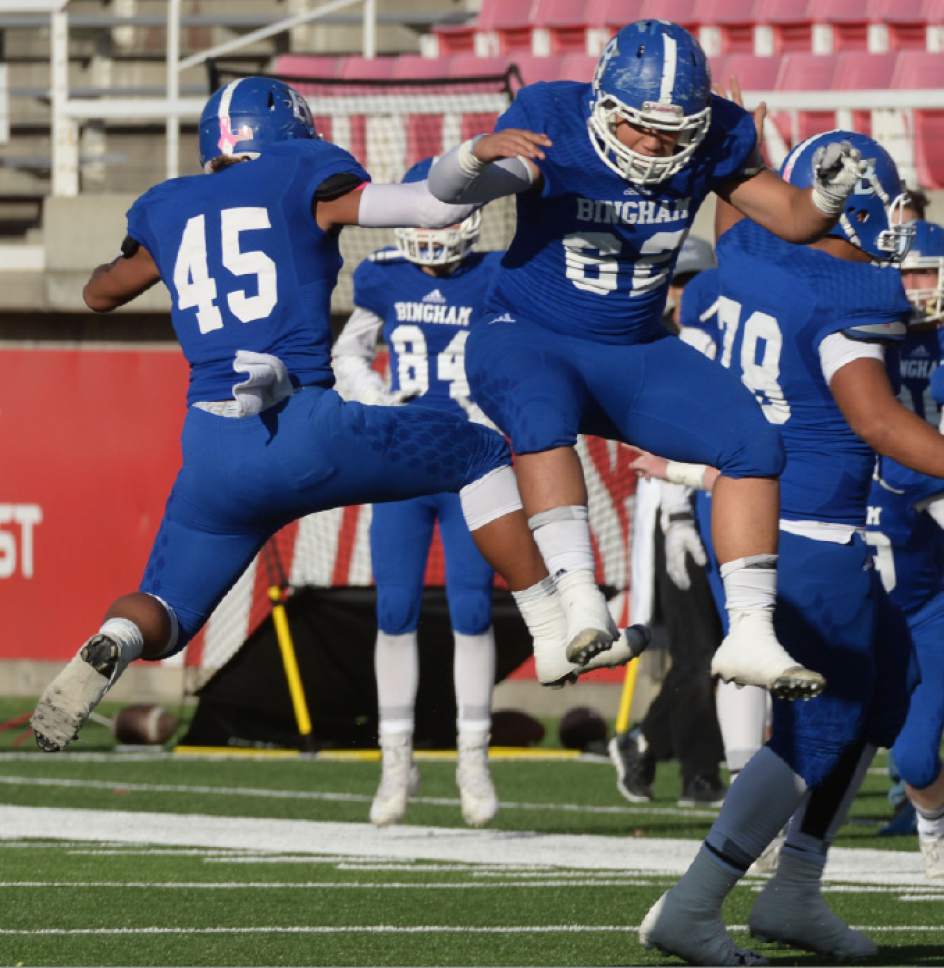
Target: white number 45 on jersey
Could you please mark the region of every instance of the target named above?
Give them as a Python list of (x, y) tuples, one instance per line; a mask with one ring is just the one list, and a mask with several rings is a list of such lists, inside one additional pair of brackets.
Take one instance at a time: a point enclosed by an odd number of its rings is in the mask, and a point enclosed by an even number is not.
[[(264, 207), (236, 207), (222, 210), (220, 214), (221, 249), (223, 266), (236, 276), (251, 275), (256, 276), (256, 295), (247, 295), (246, 290), (235, 290), (226, 294), (227, 305), (231, 313), (244, 324), (270, 315), (277, 302), (277, 275), (275, 262), (260, 250), (241, 251), (239, 235), (245, 231), (271, 228), (268, 212)], [(217, 305), (218, 291), (217, 281), (208, 272), (206, 233), (206, 217), (201, 214), (188, 220), (182, 235), (174, 268), (173, 279), (177, 294), (178, 310), (197, 308), (196, 318), (200, 333), (207, 333), (223, 327), (222, 313)]]

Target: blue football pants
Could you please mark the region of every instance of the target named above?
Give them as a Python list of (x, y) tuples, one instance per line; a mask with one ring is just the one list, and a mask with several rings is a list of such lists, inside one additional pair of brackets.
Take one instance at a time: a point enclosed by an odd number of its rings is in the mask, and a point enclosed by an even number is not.
[(940, 748), (944, 725), (944, 591), (906, 618), (911, 632), (921, 679), (912, 694), (905, 723), (893, 746), (892, 753), (900, 777), (912, 787), (923, 789), (933, 783), (941, 772)]
[(462, 634), (475, 635), (484, 633), (491, 624), (491, 599), (493, 571), (476, 547), (466, 524), (458, 495), (450, 492), (374, 505), (370, 531), (371, 558), (377, 593), (377, 619), (380, 630), (393, 636), (415, 631), (418, 627), (425, 569), (435, 521), (439, 521), (446, 566), (446, 591), (452, 629)]
[(575, 444), (579, 432), (622, 441), (673, 460), (709, 464), (730, 477), (778, 476), (784, 467), (784, 455), (778, 431), (768, 423), (753, 397), (736, 376), (669, 333), (646, 343), (608, 343), (562, 335), (523, 317), (509, 323), (498, 318), (486, 319), (470, 332), (465, 353), (467, 373), (474, 401), (510, 437), (514, 453), (531, 453)]
[(454, 492), (511, 460), (502, 436), (461, 416), (423, 408), (369, 406), (345, 401), (333, 390), (309, 386), (256, 417), (229, 419), (189, 407), (182, 434), (183, 465), (173, 486), (139, 590), (159, 596), (175, 612), (181, 629), (175, 651), (186, 645), (265, 542), (277, 529), (304, 515), (339, 506), (394, 500), (447, 491)]

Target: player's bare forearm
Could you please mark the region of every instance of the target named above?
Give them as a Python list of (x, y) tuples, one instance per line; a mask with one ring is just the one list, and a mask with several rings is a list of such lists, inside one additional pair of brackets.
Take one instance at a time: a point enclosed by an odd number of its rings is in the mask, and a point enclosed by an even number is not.
[(835, 222), (835, 218), (824, 214), (812, 203), (812, 190), (791, 185), (769, 170), (764, 169), (749, 179), (717, 189), (718, 195), (741, 213), (786, 241), (803, 244), (814, 241), (826, 234)]
[(155, 284), (160, 278), (159, 272), (150, 254), (143, 246), (139, 246), (132, 256), (128, 257), (122, 255), (109, 263), (101, 265), (94, 269), (83, 290), (83, 298), (87, 306), (95, 312), (104, 313), (109, 312), (127, 303)]
[(631, 461), (630, 468), (644, 478), (653, 478), (671, 483), (681, 484), (695, 490), (711, 491), (720, 473), (718, 469), (707, 465), (687, 464), (672, 461), (645, 451), (640, 451), (640, 456)]
[(854, 432), (877, 452), (921, 473), (938, 477), (944, 476), (944, 437), (932, 426), (902, 405), (893, 394), (883, 363), (874, 359), (857, 359), (838, 370), (830, 382), (830, 388), (836, 401)]

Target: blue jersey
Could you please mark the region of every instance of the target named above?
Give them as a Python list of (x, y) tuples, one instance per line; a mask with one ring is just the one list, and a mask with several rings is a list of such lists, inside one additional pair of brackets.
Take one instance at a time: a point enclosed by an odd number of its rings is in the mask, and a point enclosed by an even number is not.
[(682, 292), (679, 310), (679, 323), (681, 330), (697, 330), (702, 332), (710, 339), (714, 352), (708, 348), (707, 343), (698, 347), (710, 358), (717, 358), (717, 345), (718, 331), (716, 317), (720, 281), (719, 270), (711, 267), (696, 274), (687, 284)]
[(922, 502), (944, 494), (944, 479), (931, 477), (906, 468), (890, 458), (880, 457), (869, 499), (866, 537), (875, 554), (876, 564), (883, 583), (893, 602), (907, 614), (914, 613), (944, 588), (944, 531), (936, 521), (920, 507)]
[(257, 160), (233, 165), (211, 175), (188, 176), (163, 182), (142, 195), (128, 212), (128, 233), (151, 253), (172, 298), (173, 326), (191, 368), (188, 402), (231, 399), (233, 385), (245, 378), (233, 372), (235, 352), (241, 349), (279, 356), (295, 385), (334, 385), (330, 359), (330, 300), (341, 264), (337, 231), (323, 233), (314, 220), (313, 203), (316, 190), (329, 177), (346, 172), (366, 182), (368, 175), (350, 154), (330, 143), (318, 140), (291, 140), (270, 146)]
[(440, 276), (429, 275), (394, 249), (383, 249), (360, 264), (354, 272), (354, 303), (383, 320), (383, 338), (390, 351), (391, 391), (412, 404), (468, 413), (470, 393), (465, 371), (465, 344), (470, 330), (483, 313), (485, 297), (494, 279), (501, 257), (499, 252), (474, 253), (466, 257), (452, 274)]
[(885, 268), (837, 259), (817, 249), (785, 242), (746, 218), (722, 235), (718, 245), (720, 292), (716, 317), (720, 335), (718, 360), (739, 374), (745, 386), (753, 392), (768, 421), (779, 428), (788, 459), (781, 481), (781, 518), (863, 526), (874, 462), (873, 450), (851, 430), (832, 395), (821, 368), (819, 346), (830, 334), (843, 333), (855, 339), (900, 339), (910, 310), (898, 272)]
[(891, 377), (895, 380), (899, 398), (904, 405), (922, 418), (937, 425), (939, 408), (932, 394), (931, 383), (935, 371), (938, 367), (940, 356), (937, 330), (910, 332), (906, 341), (897, 350), (897, 373), (895, 373), (895, 360), (890, 360)]
[(493, 291), (490, 309), (522, 315), (560, 333), (613, 343), (645, 342), (663, 334), (660, 321), (677, 254), (703, 198), (720, 183), (742, 172), (755, 147), (756, 137), (752, 117), (730, 101), (712, 95), (712, 126), (687, 167), (662, 183), (651, 187), (635, 186), (611, 170), (596, 153), (587, 132), (592, 85), (561, 81), (523, 87), (495, 128), (522, 128), (545, 133), (554, 141), (543, 160), (536, 161), (543, 177), (543, 187), (517, 195), (517, 229)]

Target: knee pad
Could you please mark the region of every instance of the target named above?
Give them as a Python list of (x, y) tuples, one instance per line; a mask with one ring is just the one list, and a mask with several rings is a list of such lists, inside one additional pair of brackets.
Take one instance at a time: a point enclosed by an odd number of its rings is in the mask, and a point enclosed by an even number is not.
[(932, 785), (941, 773), (941, 761), (936, 745), (929, 740), (921, 743), (921, 737), (911, 736), (907, 729), (898, 739), (891, 749), (899, 776), (909, 785), (920, 790)]
[(386, 585), (377, 588), (377, 620), (379, 629), (389, 635), (399, 635), (415, 631), (418, 625), (421, 602), (421, 595), (417, 596), (413, 590), (404, 586)]
[(743, 438), (739, 446), (728, 453), (722, 454), (718, 467), (724, 476), (736, 478), (755, 477), (777, 477), (783, 472), (786, 462), (786, 457), (779, 431), (766, 421), (758, 410), (756, 420), (745, 423)]
[(487, 631), (491, 623), (491, 588), (454, 588), (447, 586), (447, 596), (451, 625), (454, 631), (467, 635), (479, 635)]

